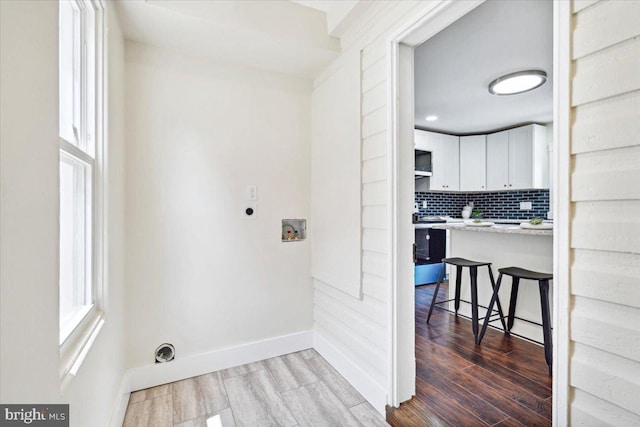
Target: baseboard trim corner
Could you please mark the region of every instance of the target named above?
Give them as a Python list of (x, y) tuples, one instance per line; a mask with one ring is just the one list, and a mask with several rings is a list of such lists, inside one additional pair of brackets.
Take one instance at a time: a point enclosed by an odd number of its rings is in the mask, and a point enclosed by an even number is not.
[(376, 381), (327, 339), (317, 331), (313, 331), (313, 348), (326, 360), (384, 417), (386, 416), (387, 392), (384, 387)]
[(168, 363), (146, 365), (130, 369), (125, 374), (129, 392), (144, 389), (209, 373), (290, 353), (312, 348), (314, 340), (313, 331), (309, 330), (299, 332), (204, 353), (178, 358)]
[(129, 399), (130, 395), (130, 388), (128, 382), (128, 377), (126, 373), (123, 376), (114, 404), (114, 406), (110, 420), (109, 425), (111, 427), (122, 427), (125, 417)]

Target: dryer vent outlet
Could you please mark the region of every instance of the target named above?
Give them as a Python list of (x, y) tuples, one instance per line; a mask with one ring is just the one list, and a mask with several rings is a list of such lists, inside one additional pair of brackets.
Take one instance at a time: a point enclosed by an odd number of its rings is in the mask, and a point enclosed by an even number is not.
[(164, 363), (172, 361), (175, 357), (175, 349), (173, 345), (168, 343), (163, 343), (156, 349), (155, 354), (155, 363)]

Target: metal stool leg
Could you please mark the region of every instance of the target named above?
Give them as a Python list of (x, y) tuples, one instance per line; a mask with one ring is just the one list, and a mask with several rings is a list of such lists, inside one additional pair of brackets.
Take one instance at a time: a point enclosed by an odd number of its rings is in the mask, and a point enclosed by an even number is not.
[(435, 305), (438, 293), (444, 274), (445, 269), (447, 265), (443, 262), (441, 267), (437, 281), (436, 287), (433, 295), (432, 300), (429, 311), (427, 321), (426, 323), (428, 324), (433, 311), (433, 309)]
[[(500, 302), (499, 295), (496, 296), (497, 307), (500, 318), (503, 328), (503, 329), (507, 335), (509, 335), (509, 331), (507, 329), (504, 316), (502, 307)], [(489, 272), (490, 280), (492, 286), (492, 290), (495, 290), (496, 282), (495, 282), (492, 270), (491, 265), (487, 266)], [(488, 313), (492, 313), (492, 309), (489, 309)]]
[(540, 280), (539, 285), (542, 314), (544, 345), (545, 357), (549, 370), (549, 375), (552, 376), (552, 346), (551, 327), (549, 307), (549, 300), (548, 296), (549, 288), (549, 280)]
[(488, 309), (478, 340), (478, 344), (480, 344), (486, 332), (487, 327), (489, 323), (490, 318), (493, 307), (497, 300), (500, 287), (502, 280), (503, 275), (500, 273), (496, 284), (493, 293), (492, 297), (489, 304)]
[(462, 267), (460, 266), (456, 266), (456, 278), (455, 299), (455, 315), (457, 316), (459, 310), (460, 304), (461, 282), (462, 271)]
[(512, 277), (512, 285), (510, 302), (507, 328), (510, 332), (514, 324), (515, 316), (515, 311), (517, 302), (517, 298), (520, 278)]
[(472, 312), (472, 328), (474, 335), (474, 340), (477, 345), (478, 341), (478, 315), (477, 276), (477, 267), (470, 267), (471, 298)]

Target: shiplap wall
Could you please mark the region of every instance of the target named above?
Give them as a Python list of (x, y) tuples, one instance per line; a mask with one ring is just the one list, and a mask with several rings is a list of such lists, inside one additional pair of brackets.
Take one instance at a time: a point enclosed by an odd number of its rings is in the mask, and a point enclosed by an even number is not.
[[(353, 123), (361, 128), (361, 209), (362, 237), (361, 264), (362, 298), (358, 299), (344, 293), (331, 285), (318, 280), (314, 280), (314, 328), (320, 334), (383, 390), (388, 390), (389, 370), (390, 365), (388, 346), (388, 297), (391, 286), (389, 270), (389, 231), (388, 130), (388, 96), (387, 73), (389, 62), (387, 54), (387, 43), (389, 35), (410, 16), (435, 5), (435, 1), (379, 1), (370, 7), (366, 14), (341, 40), (345, 52), (313, 83), (316, 88), (347, 63), (353, 55), (361, 55), (361, 123)], [(329, 168), (354, 167), (358, 165), (341, 164), (340, 159), (334, 159)], [(368, 398), (366, 390), (359, 390)], [(384, 412), (384, 406), (375, 408)], [(348, 378), (348, 373), (342, 373)]]
[(574, 1), (572, 57), (573, 61), (572, 104), (573, 121), (571, 151), (573, 167), (571, 193), (573, 214), (571, 230), (571, 285), (572, 307), (570, 319), (571, 358), (570, 363), (570, 421), (573, 426), (640, 426), (640, 1), (619, 1)]

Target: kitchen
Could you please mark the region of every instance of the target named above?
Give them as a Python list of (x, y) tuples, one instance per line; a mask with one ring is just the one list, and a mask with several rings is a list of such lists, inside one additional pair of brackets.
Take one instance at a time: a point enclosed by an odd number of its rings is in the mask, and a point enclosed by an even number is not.
[[(502, 311), (506, 321), (509, 313), (509, 334), (501, 341), (517, 347), (522, 343), (527, 355), (544, 375), (548, 364), (548, 378), (533, 375), (515, 362), (508, 366), (509, 373), (551, 386), (551, 339), (543, 333), (543, 316), (550, 329), (549, 306), (553, 301), (549, 294), (545, 311), (537, 281), (515, 281), (515, 297), (511, 295), (512, 277), (502, 277), (496, 305), (492, 316), (486, 316), (493, 294), (499, 269), (513, 266), (541, 273), (553, 272), (552, 172), (550, 162), (553, 141), (552, 6), (550, 2), (487, 2), (415, 49), (415, 192), (413, 221), (415, 229), (414, 264), (414, 283), (416, 287), (416, 355), (419, 379), (423, 343), (434, 351), (440, 351), (443, 343), (431, 343), (431, 337), (452, 333), (466, 335), (458, 344), (482, 353), (489, 344), (475, 345), (484, 335), (483, 326), (497, 337), (503, 337)], [(502, 93), (506, 79), (512, 77), (532, 80), (532, 88)], [(440, 262), (444, 258), (461, 258), (491, 264), (469, 269)], [(470, 322), (457, 320), (474, 318), (474, 302), (478, 322), (471, 335)], [(477, 296), (473, 295), (470, 277), (475, 276)], [(440, 290), (433, 284), (443, 280), (448, 291)], [(549, 341), (546, 362), (543, 341)], [(458, 296), (454, 286), (446, 286), (447, 279), (450, 284), (458, 282)], [(458, 357), (460, 352), (454, 348), (449, 356)], [(453, 322), (443, 330), (441, 324), (449, 321)], [(436, 320), (428, 323), (433, 311)]]

